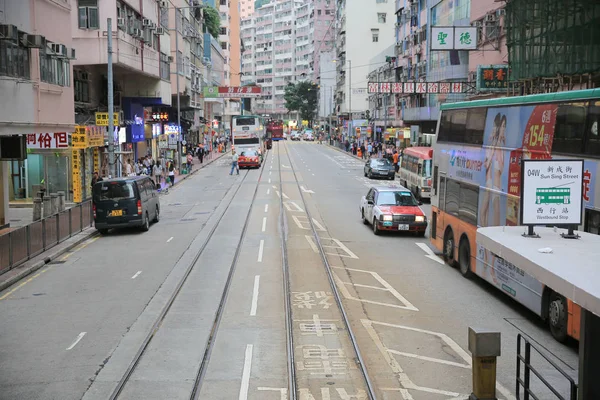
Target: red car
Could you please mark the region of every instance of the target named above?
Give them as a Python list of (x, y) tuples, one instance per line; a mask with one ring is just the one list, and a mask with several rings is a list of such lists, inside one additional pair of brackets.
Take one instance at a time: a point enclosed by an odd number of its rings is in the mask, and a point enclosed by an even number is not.
[(238, 164), (239, 168), (259, 168), (261, 164), (260, 156), (256, 150), (243, 150), (239, 155), (238, 160)]

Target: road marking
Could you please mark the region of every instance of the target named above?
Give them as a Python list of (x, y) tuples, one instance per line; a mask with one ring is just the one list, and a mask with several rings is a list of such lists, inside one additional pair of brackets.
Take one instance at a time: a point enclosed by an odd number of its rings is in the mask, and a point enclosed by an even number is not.
[(445, 262), (433, 253), (433, 252), (426, 243), (420, 242), (416, 243), (416, 245), (420, 247), (426, 254), (425, 257), (437, 262), (445, 266)]
[(269, 171), (269, 175), (273, 174), (272, 173), (272, 171)]
[(77, 336), (76, 340), (65, 350), (70, 350), (74, 348), (79, 342), (86, 334), (86, 332), (82, 332)]
[[(296, 224), (300, 229), (309, 230), (311, 230), (311, 227), (308, 221), (308, 217), (306, 216), (300, 216), (292, 215), (292, 218)], [(313, 217), (313, 223), (318, 231), (326, 231), (324, 227), (315, 219)]]
[[(299, 205), (292, 201), (287, 201), (283, 203), (287, 210), (291, 212), (304, 212), (304, 211)], [(292, 204), (295, 208), (296, 209), (292, 209), (291, 206)]]
[(256, 316), (257, 307), (259, 290), (259, 285), (260, 277), (261, 276), (257, 275), (255, 277), (254, 284), (252, 300), (251, 307), (250, 316)]
[[(334, 272), (334, 278), (338, 287), (344, 296), (345, 298), (362, 302), (367, 303), (404, 309), (414, 311), (420, 311), (404, 297), (391, 285), (377, 273), (372, 271), (348, 268), (340, 267), (331, 267), (335, 269), (340, 269), (360, 273), (364, 273), (370, 275), (381, 284), (382, 287), (367, 285), (357, 284), (350, 282), (343, 282), (336, 272)], [(402, 305), (368, 300), (352, 296), (346, 287), (346, 285), (351, 285), (357, 287), (361, 287), (375, 290), (386, 291), (396, 298)]]
[(48, 270), (52, 268), (52, 266), (49, 266), (26, 280), (0, 297), (0, 300), (3, 300), (8, 297), (16, 291), (42, 274)]
[[(431, 388), (418, 386), (411, 380), (394, 357), (390, 356), (390, 353), (397, 354), (411, 358), (417, 358), (425, 361), (429, 361), (448, 365), (459, 364), (455, 366), (471, 369), (472, 365), (471, 357), (452, 339), (447, 334), (411, 327), (382, 322), (373, 321), (361, 318), (361, 322), (373, 340), (388, 364), (396, 375), (403, 389), (419, 391), (429, 393), (434, 393), (448, 396), (459, 397), (465, 397), (458, 393)], [(374, 324), (389, 327), (402, 329), (433, 336), (438, 338), (445, 343), (441, 346), (450, 348), (459, 356), (464, 360), (464, 364), (458, 363), (453, 363), (449, 361), (408, 353), (401, 352), (386, 348), (373, 327)], [(496, 382), (498, 390), (508, 400), (514, 400), (516, 399), (507, 388), (504, 387), (500, 382)], [(412, 397), (402, 396), (406, 399), (413, 399)]]
[(304, 186), (301, 186), (302, 191), (306, 193), (314, 194), (315, 192), (311, 190), (307, 190)]
[(139, 271), (135, 273), (131, 278), (132, 279), (134, 279), (138, 277), (142, 272), (143, 271)]
[(262, 232), (265, 232), (266, 231), (266, 227), (267, 217), (263, 217), (262, 226)]
[(269, 177), (268, 182), (269, 183), (271, 183), (271, 179)]
[(284, 168), (288, 168), (288, 169), (292, 167), (282, 164), (283, 169)]
[(174, 238), (175, 237), (170, 237), (166, 242), (168, 243), (172, 241)]
[(244, 364), (242, 376), (242, 380), (239, 395), (239, 400), (247, 400), (248, 396), (250, 376), (252, 359), (253, 348), (253, 344), (248, 344), (246, 347)]
[(332, 238), (321, 238), (321, 241), (331, 240), (338, 246), (326, 245), (322, 244), (323, 248), (339, 248), (341, 249), (349, 255), (345, 256), (340, 254), (335, 253), (332, 255), (338, 255), (342, 257), (349, 257), (355, 259), (359, 259), (359, 257), (357, 256), (344, 245), (340, 240)]
[(312, 172), (312, 176), (315, 176), (314, 172), (313, 174)]
[(268, 188), (266, 194), (269, 195), (270, 193), (270, 188)]
[(268, 208), (269, 206), (270, 205), (266, 204), (264, 210), (265, 213), (268, 212)]
[(262, 262), (263, 257), (264, 245), (264, 240), (260, 240), (259, 250), (258, 255), (257, 261), (260, 262)]
[(80, 250), (81, 250), (89, 245), (99, 239), (99, 236), (94, 237), (94, 238), (87, 240), (84, 242), (75, 247), (61, 258), (60, 260), (62, 261), (66, 261), (69, 257)]
[(272, 187), (275, 189), (278, 187), (274, 185)]

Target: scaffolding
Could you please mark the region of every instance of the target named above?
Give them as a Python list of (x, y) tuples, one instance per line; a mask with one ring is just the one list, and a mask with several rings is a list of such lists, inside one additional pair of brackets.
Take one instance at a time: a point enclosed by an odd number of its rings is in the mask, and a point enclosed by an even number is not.
[(600, 0), (507, 0), (505, 21), (510, 70), (510, 79), (513, 83), (512, 87), (522, 94), (538, 93), (598, 87), (600, 86)]

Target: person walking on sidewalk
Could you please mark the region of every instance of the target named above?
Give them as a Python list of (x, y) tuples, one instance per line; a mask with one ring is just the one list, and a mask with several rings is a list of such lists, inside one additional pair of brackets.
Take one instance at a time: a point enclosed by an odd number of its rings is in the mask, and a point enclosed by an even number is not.
[(237, 175), (239, 175), (239, 171), (238, 160), (239, 157), (235, 149), (235, 148), (232, 147), (232, 161), (230, 175), (232, 175), (235, 168), (236, 172), (237, 170)]
[(161, 178), (163, 171), (160, 161), (157, 161), (153, 168), (153, 174), (155, 178), (155, 184), (157, 187), (161, 187), (162, 181), (161, 183)]
[(168, 170), (168, 174), (171, 185), (172, 186), (174, 185), (175, 181), (175, 169), (173, 161), (172, 160), (169, 164)]

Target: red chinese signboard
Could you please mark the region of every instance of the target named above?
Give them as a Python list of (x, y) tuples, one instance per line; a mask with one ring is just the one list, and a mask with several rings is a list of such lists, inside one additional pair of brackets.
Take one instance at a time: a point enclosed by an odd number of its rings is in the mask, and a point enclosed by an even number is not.
[(223, 86), (215, 87), (204, 87), (203, 93), (205, 98), (226, 98), (230, 97), (235, 98), (244, 98), (259, 97), (263, 94), (260, 86), (233, 87)]
[(417, 93), (422, 94), (437, 94), (464, 93), (469, 89), (468, 85), (462, 82), (405, 82), (401, 83), (397, 82), (393, 83), (387, 82), (368, 82), (368, 93), (383, 93), (406, 94), (413, 94)]
[(27, 149), (63, 149), (69, 147), (68, 140), (68, 134), (65, 132), (43, 133), (27, 134)]

